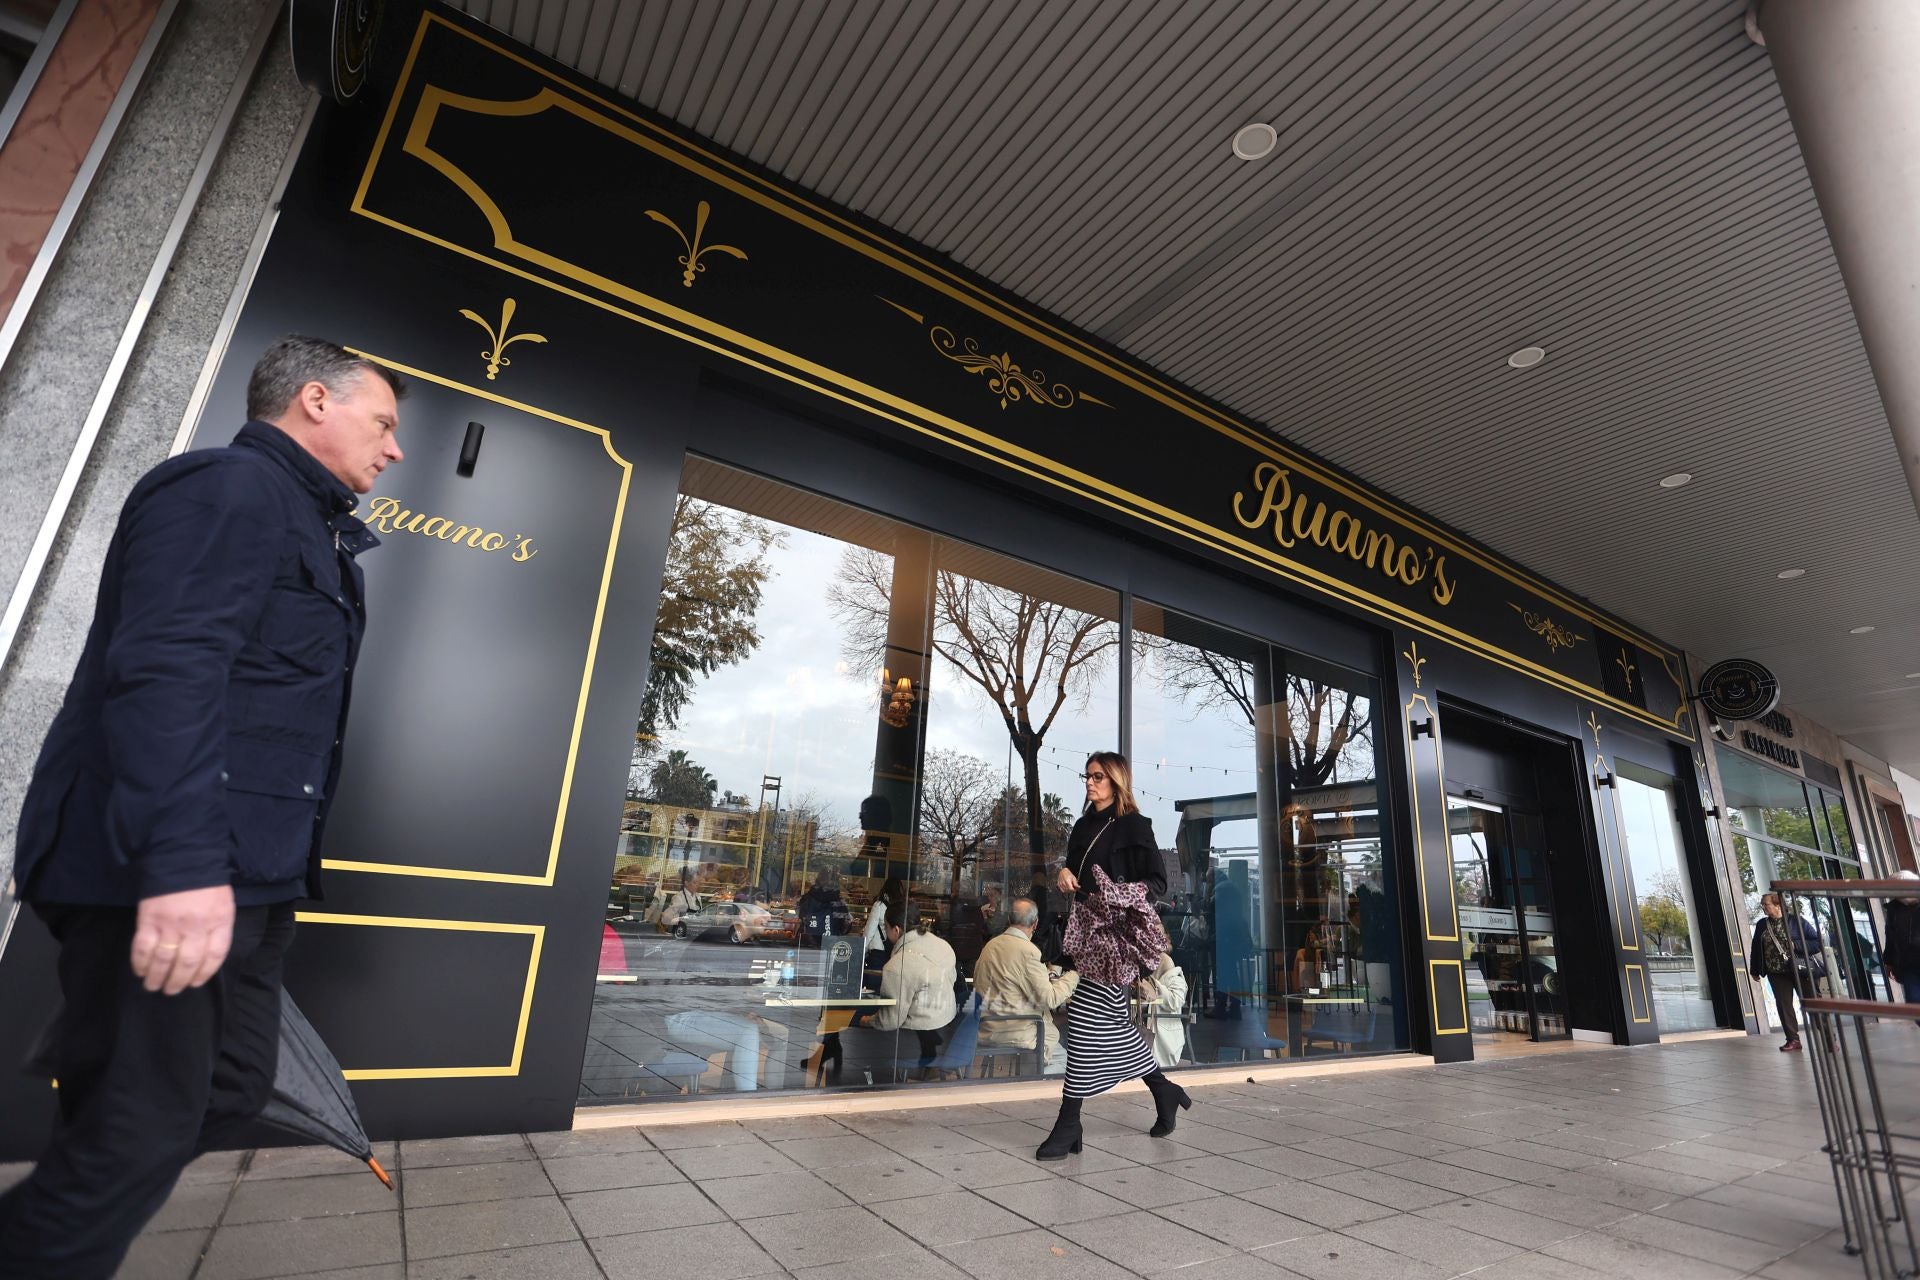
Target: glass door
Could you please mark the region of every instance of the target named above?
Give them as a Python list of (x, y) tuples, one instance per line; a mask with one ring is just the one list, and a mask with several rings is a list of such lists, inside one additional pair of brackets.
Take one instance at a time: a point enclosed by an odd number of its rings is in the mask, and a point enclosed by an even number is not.
[(1471, 1028), (1479, 1042), (1562, 1039), (1570, 1035), (1558, 965), (1550, 857), (1540, 815), (1468, 798), (1448, 797), (1448, 820)]
[(1655, 1024), (1662, 1032), (1704, 1030), (1720, 1025), (1712, 997), (1702, 913), (1687, 864), (1677, 779), (1620, 757), (1615, 762), (1622, 829), (1637, 898), (1638, 925), (1648, 973)]
[(1515, 881), (1515, 900), (1519, 913), (1523, 968), (1521, 976), (1533, 1019), (1532, 1031), (1534, 1040), (1566, 1039), (1570, 1034), (1556, 944), (1550, 852), (1540, 814), (1510, 808), (1504, 813)]

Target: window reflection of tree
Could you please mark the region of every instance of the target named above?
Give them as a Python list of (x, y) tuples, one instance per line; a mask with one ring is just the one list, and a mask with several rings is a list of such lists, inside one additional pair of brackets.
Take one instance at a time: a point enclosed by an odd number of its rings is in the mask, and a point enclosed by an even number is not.
[[(1345, 779), (1370, 781), (1373, 771), (1371, 700), (1364, 694), (1296, 674), (1288, 674), (1283, 681), (1287, 733), (1284, 738), (1288, 777), (1295, 789), (1310, 789)], [(1163, 636), (1135, 632), (1136, 654), (1153, 659), (1162, 688), (1193, 709), (1192, 721), (1205, 712), (1224, 709), (1235, 713), (1236, 723), (1243, 723), (1249, 741), (1257, 725), (1260, 707), (1255, 662), (1220, 653)]]
[[(1014, 589), (943, 568), (934, 573), (932, 648), (981, 693), (1000, 717), (1022, 767), (1025, 832), (1031, 882), (1043, 885), (1050, 835), (1046, 796), (1040, 781), (1040, 751), (1063, 710), (1082, 707), (1120, 637), (1116, 620), (1048, 597)], [(864, 547), (848, 547), (828, 594), (829, 605), (844, 627), (844, 650), (855, 671), (877, 670), (883, 664), (892, 607), (892, 560), (882, 553)]]

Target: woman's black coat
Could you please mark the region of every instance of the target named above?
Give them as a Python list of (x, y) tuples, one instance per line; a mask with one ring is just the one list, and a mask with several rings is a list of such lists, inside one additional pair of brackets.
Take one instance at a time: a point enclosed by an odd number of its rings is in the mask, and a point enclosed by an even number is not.
[(1163, 897), (1168, 890), (1165, 868), (1149, 818), (1139, 812), (1116, 816), (1110, 807), (1104, 810), (1092, 810), (1078, 820), (1069, 836), (1065, 864), (1080, 883), (1075, 899), (1086, 898), (1093, 887), (1093, 869), (1099, 867), (1114, 882), (1145, 882), (1151, 898)]

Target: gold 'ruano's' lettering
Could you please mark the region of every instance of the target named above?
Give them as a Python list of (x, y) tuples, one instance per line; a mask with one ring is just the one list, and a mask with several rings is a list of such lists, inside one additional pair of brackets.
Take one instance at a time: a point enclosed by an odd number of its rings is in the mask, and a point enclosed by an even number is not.
[(1288, 550), (1306, 542), (1342, 556), (1411, 588), (1430, 581), (1429, 595), (1439, 606), (1450, 604), (1457, 585), (1446, 574), (1446, 557), (1430, 545), (1424, 549), (1398, 541), (1392, 533), (1368, 528), (1363, 517), (1296, 488), (1289, 469), (1271, 461), (1258, 463), (1252, 473), (1252, 489), (1235, 491), (1231, 508), (1234, 521), (1247, 530), (1264, 528), (1277, 546)]
[(486, 552), (496, 552), (513, 545), (515, 549), (509, 559), (523, 564), (538, 554), (530, 536), (517, 534), (510, 537), (478, 526), (459, 524), (444, 516), (431, 516), (404, 507), (399, 499), (385, 496), (372, 499), (364, 518), (368, 526), (382, 533), (410, 533)]

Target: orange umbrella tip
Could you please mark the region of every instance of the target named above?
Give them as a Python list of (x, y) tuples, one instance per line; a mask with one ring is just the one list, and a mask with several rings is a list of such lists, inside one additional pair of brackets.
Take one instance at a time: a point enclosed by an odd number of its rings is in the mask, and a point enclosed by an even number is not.
[(394, 1190), (393, 1180), (377, 1159), (369, 1156), (366, 1161), (372, 1171), (389, 1190)]

